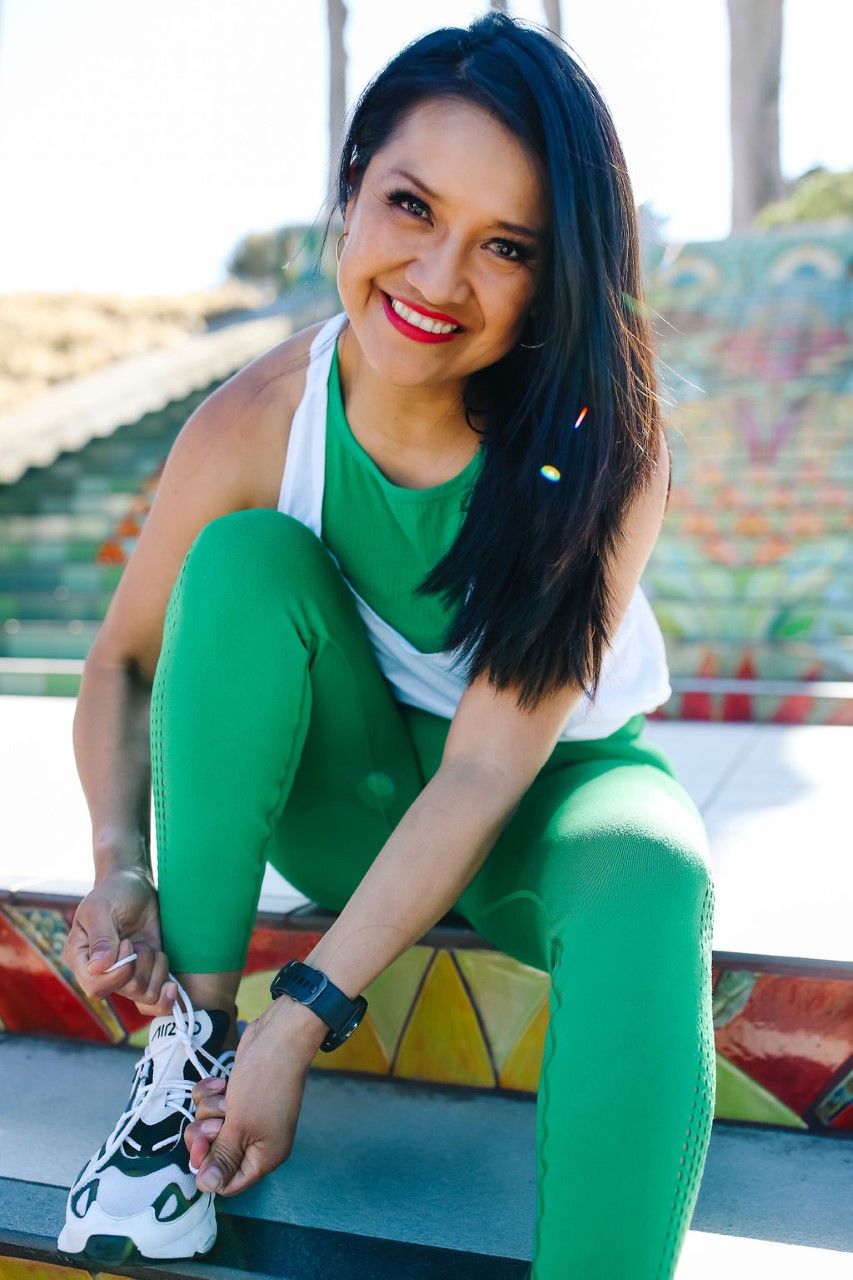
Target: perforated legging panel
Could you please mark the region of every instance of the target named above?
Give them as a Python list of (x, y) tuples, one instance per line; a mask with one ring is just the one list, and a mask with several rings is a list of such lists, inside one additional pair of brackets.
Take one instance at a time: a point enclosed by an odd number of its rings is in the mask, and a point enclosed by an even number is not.
[[(698, 1061), (694, 1094), (677, 1171), (670, 1218), (656, 1280), (666, 1280), (674, 1274), (678, 1256), (689, 1227), (699, 1190), (712, 1129), (716, 1087), (716, 1056), (712, 1024), (702, 1018), (699, 1027)], [(710, 991), (715, 890), (712, 880), (705, 891), (700, 928), (700, 950), (703, 982)]]
[[(714, 1070), (710, 959), (713, 894), (703, 822), (663, 754), (644, 739), (641, 716), (608, 739), (559, 743), (457, 907), (501, 950), (552, 975), (551, 1013), (537, 1110), (538, 1194), (536, 1222), (531, 1224), (535, 1280), (661, 1280), (672, 1275), (698, 1192), (713, 1110)], [(322, 905), (341, 910), (396, 824), (440, 763), (449, 722), (395, 703), (382, 677), (350, 594), (321, 543), (289, 516), (257, 510), (228, 516), (208, 526), (194, 545), (173, 594), (152, 704), (152, 741), (164, 944), (175, 969), (190, 971), (230, 970), (243, 964), (265, 861), (270, 859), (297, 888)]]

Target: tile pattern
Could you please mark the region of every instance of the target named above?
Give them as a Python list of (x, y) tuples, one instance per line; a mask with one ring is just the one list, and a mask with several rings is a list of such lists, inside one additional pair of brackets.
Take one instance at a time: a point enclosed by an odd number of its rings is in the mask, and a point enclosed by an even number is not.
[[(662, 377), (672, 403), (666, 412), (673, 455), (673, 487), (665, 524), (642, 582), (664, 633), (672, 675), (678, 679), (851, 680), (850, 636), (853, 631), (853, 559), (850, 542), (853, 447), (849, 430), (853, 401), (849, 372), (853, 350), (853, 231), (823, 232), (812, 227), (749, 235), (671, 250), (648, 272), (647, 295), (657, 337)], [(838, 724), (853, 724), (853, 700), (799, 691), (757, 694), (699, 689), (676, 693), (660, 714), (667, 718)]]
[(0, 1256), (0, 1280), (93, 1280), (93, 1276), (100, 1280), (111, 1280), (105, 1273), (60, 1266), (40, 1261), (4, 1256)]
[[(357, 1034), (333, 1055), (317, 1054), (316, 1068), (462, 1086), (536, 1093), (548, 1020), (549, 983), (547, 976), (491, 949), (467, 948), (461, 938), (456, 945), (425, 942), (402, 956), (367, 989), (369, 1011)], [(713, 971), (718, 1083), (716, 1118), (767, 1123), (795, 1130), (829, 1134), (853, 1131), (853, 976), (823, 977), (730, 970), (717, 966)], [(118, 996), (105, 1002), (89, 1001), (76, 985), (60, 954), (73, 911), (67, 900), (21, 907), (11, 895), (0, 908), (0, 1016), (8, 1032), (42, 1033), (92, 1041), (145, 1043), (147, 1026), (132, 1004)], [(276, 970), (289, 959), (306, 957), (320, 936), (317, 927), (286, 916), (256, 927), (238, 1000), (241, 1017), (254, 1020), (269, 1003), (269, 984)]]
[(63, 1266), (36, 1260), (5, 1256), (0, 1256), (0, 1280), (121, 1280), (121, 1278), (99, 1270), (82, 1270), (75, 1266)]

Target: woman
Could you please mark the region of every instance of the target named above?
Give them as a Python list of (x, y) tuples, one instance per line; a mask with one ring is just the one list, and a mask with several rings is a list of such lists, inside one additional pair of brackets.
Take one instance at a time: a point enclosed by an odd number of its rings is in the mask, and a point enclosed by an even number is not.
[[(644, 717), (670, 694), (661, 636), (638, 582), (660, 530), (670, 477), (641, 293), (635, 211), (620, 146), (598, 91), (562, 47), (538, 31), (493, 14), (464, 29), (436, 31), (401, 52), (367, 89), (355, 111), (340, 170), (339, 287), (345, 314), (292, 338), (225, 383), (190, 419), (170, 454), (149, 518), (87, 663), (75, 723), (75, 747), (95, 830), (96, 887), (79, 908), (65, 953), (83, 988), (95, 997), (119, 990), (155, 1018), (127, 1112), (73, 1185), (61, 1247), (106, 1258), (192, 1256), (214, 1243), (213, 1194), (241, 1191), (289, 1156), (309, 1063), (358, 1025), (362, 990), (452, 907), (500, 949), (551, 974), (551, 1016), (539, 1096), (535, 1276), (671, 1277), (693, 1211), (710, 1133), (715, 1083), (710, 997), (712, 889), (703, 824), (665, 757), (643, 737)], [(285, 992), (237, 1042), (235, 998), (267, 860), (313, 900), (341, 913), (300, 970), (278, 976)], [(147, 863), (149, 709), (159, 865), (159, 905)], [(595, 1123), (595, 1099), (608, 1096), (610, 1127)]]

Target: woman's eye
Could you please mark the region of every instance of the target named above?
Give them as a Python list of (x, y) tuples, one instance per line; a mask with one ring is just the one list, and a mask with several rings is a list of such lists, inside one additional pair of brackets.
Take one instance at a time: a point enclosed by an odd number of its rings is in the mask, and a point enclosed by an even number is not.
[(522, 246), (508, 241), (498, 240), (491, 242), (495, 255), (500, 258), (507, 261), (527, 261), (532, 254)]
[(403, 191), (390, 192), (387, 198), (391, 204), (416, 217), (427, 220), (429, 216), (429, 210), (425, 203), (409, 192)]

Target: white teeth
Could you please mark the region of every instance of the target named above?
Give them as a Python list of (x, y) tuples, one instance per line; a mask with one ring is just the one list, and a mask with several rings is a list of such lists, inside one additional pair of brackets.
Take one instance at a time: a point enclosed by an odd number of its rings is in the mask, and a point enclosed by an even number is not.
[(415, 311), (396, 299), (389, 296), (390, 304), (393, 310), (408, 323), (427, 332), (442, 334), (458, 331), (459, 326), (449, 323), (433, 320)]

